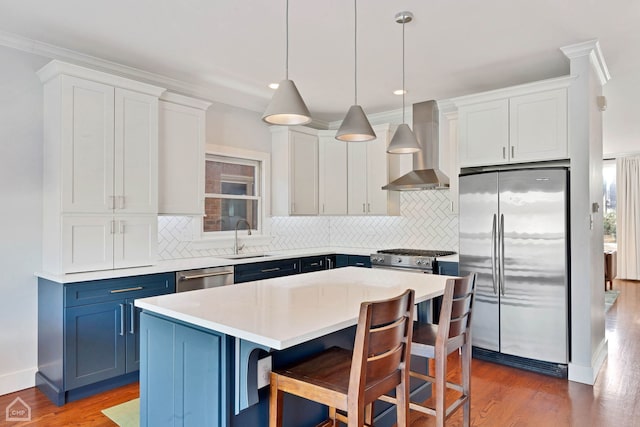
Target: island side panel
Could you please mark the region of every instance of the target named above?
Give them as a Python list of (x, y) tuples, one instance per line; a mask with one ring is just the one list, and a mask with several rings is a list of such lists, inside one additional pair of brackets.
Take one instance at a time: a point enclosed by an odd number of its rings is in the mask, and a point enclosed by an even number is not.
[(144, 311), (140, 318), (141, 340), (140, 404), (141, 426), (158, 427), (180, 425), (195, 425), (205, 427), (228, 427), (227, 399), (228, 395), (227, 379), (230, 371), (227, 361), (227, 349), (224, 335), (161, 318)]

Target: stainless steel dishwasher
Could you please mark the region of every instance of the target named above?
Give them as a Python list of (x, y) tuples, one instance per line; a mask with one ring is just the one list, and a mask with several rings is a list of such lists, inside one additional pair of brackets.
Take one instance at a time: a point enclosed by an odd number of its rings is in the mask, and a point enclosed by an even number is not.
[(182, 292), (201, 289), (230, 285), (234, 283), (234, 270), (233, 266), (226, 266), (224, 267), (214, 267), (210, 268), (184, 271), (180, 271), (176, 273), (176, 292)]

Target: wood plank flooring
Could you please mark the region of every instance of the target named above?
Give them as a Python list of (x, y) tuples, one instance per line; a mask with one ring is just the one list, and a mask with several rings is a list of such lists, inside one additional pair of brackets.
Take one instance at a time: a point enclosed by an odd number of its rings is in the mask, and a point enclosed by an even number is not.
[[(640, 282), (615, 280), (613, 288), (621, 291), (619, 298), (606, 316), (606, 333), (609, 344), (609, 355), (595, 385), (591, 386), (570, 382), (477, 360), (472, 361), (472, 403), (471, 418), (473, 427), (537, 427), (542, 426), (565, 427), (629, 427), (640, 426)], [(71, 426), (112, 427), (116, 425), (102, 414), (101, 410), (127, 401), (138, 396), (138, 384), (133, 384), (74, 402), (58, 408), (36, 389), (32, 388), (0, 397), (0, 426), (37, 426), (56, 427)], [(5, 408), (17, 397), (21, 397), (32, 409), (32, 420), (28, 422), (5, 422)], [(429, 427), (435, 425), (433, 418), (412, 412), (411, 427)], [(447, 427), (461, 426), (461, 411), (448, 420)], [(452, 371), (452, 378), (460, 374)], [(451, 356), (451, 363), (455, 362), (455, 356)]]

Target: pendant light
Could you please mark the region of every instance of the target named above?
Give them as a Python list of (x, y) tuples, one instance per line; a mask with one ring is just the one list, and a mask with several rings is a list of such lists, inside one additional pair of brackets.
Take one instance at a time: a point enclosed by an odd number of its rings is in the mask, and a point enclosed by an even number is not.
[(362, 108), (357, 101), (357, 0), (354, 0), (354, 104), (349, 109), (338, 130), (335, 138), (342, 141), (356, 141), (361, 142), (375, 139), (376, 135)]
[(269, 124), (290, 126), (297, 125), (303, 125), (311, 122), (311, 117), (308, 109), (304, 102), (294, 82), (289, 79), (289, 3), (290, 1), (286, 0), (286, 52), (285, 79), (280, 82), (278, 88), (274, 94), (271, 101), (261, 119)]
[(405, 87), (405, 24), (412, 21), (413, 17), (413, 13), (406, 11), (396, 13), (395, 22), (402, 24), (402, 95), (403, 99), (402, 104), (402, 124), (398, 126), (390, 143), (387, 149), (387, 153), (397, 154), (414, 153), (421, 150), (420, 146), (414, 134), (410, 128), (405, 122), (405, 96), (406, 92)]

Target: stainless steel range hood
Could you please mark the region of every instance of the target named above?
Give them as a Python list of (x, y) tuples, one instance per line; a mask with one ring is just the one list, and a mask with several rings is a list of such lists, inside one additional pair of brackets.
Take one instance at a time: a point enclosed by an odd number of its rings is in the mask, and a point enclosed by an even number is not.
[(449, 188), (449, 179), (439, 168), (439, 115), (436, 101), (432, 100), (413, 104), (413, 131), (422, 148), (420, 152), (413, 154), (413, 170), (388, 184), (381, 189), (396, 191), (412, 190), (445, 189)]

